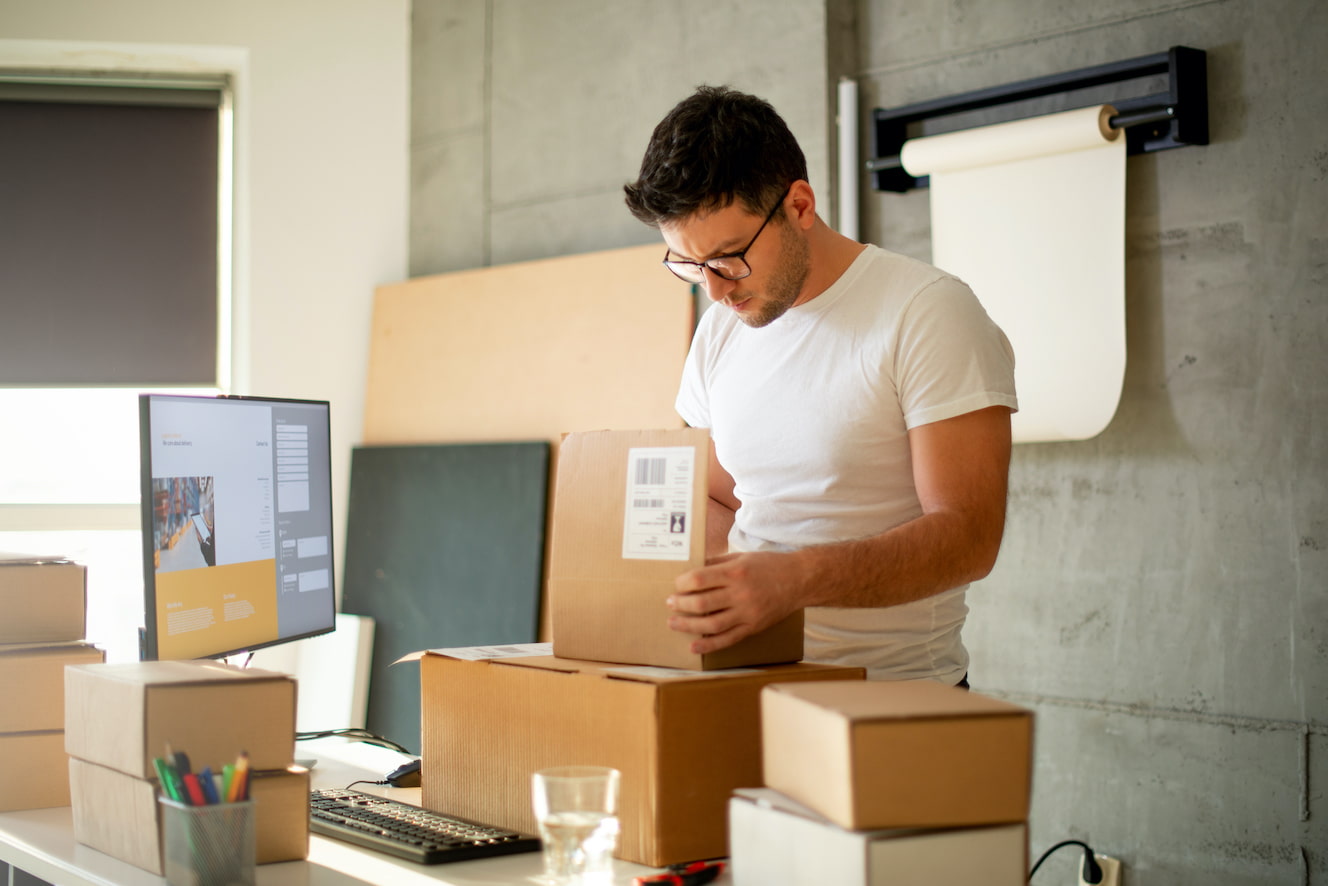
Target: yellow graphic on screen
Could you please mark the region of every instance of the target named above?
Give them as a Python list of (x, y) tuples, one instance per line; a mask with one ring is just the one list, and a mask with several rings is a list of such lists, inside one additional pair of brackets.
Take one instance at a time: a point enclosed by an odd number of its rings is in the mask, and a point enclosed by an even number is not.
[(156, 574), (156, 610), (159, 659), (186, 659), (221, 649), (244, 650), (253, 644), (264, 642), (277, 635), (276, 560), (269, 559)]

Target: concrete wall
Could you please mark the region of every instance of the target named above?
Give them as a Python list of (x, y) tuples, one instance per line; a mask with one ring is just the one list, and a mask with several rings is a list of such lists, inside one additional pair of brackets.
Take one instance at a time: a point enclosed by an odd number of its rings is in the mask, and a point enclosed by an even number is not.
[[(1189, 45), (1208, 50), (1213, 144), (1129, 159), (1127, 172), (1127, 371), (1120, 409), (1107, 431), (1089, 442), (1016, 446), (1005, 543), (995, 573), (970, 594), (975, 686), (1031, 704), (1040, 713), (1032, 829), (1035, 854), (1062, 838), (1081, 838), (1125, 861), (1131, 886), (1328, 882), (1328, 441), (1325, 437), (1328, 225), (1326, 140), (1328, 6), (1308, 0), (1197, 2), (992, 0), (986, 3), (868, 0), (861, 5), (859, 43), (864, 108), (892, 106)], [(863, 235), (892, 249), (929, 257), (926, 192), (864, 195)], [(1048, 873), (1047, 883), (1074, 882)]]
[[(1080, 838), (1125, 861), (1130, 886), (1328, 883), (1328, 516), (1325, 469), (1328, 189), (1325, 63), (1328, 8), (1315, 0), (987, 0), (678, 3), (490, 0), (415, 0), (412, 37), (411, 274), (420, 274), (648, 242), (656, 237), (624, 212), (620, 195), (658, 118), (698, 82), (723, 82), (764, 95), (782, 111), (807, 148), (823, 216), (831, 220), (834, 79), (847, 72), (860, 81), (864, 153), (868, 111), (1188, 45), (1208, 50), (1213, 144), (1130, 159), (1127, 205), (1128, 366), (1121, 406), (1111, 426), (1094, 441), (1020, 446), (1014, 456), (1007, 537), (996, 571), (970, 594), (975, 687), (1033, 706), (1039, 714), (1031, 848), (1035, 856), (1062, 838)], [(929, 257), (927, 193), (877, 194), (863, 182), (862, 237), (907, 254)], [(1036, 883), (1074, 883), (1073, 860), (1065, 849), (1046, 864)]]
[(539, 3), (522, 0), (415, 0), (413, 6), (410, 269), (411, 276), (655, 242), (659, 235), (630, 217), (623, 206), (622, 185), (636, 178), (642, 154), (655, 123), (698, 84), (724, 84), (763, 95), (777, 106), (805, 148), (818, 194), (829, 194), (833, 84), (827, 72), (827, 12), (824, 0), (782, 0), (778, 5), (748, 0), (693, 0), (664, 4), (640, 0), (561, 0)]

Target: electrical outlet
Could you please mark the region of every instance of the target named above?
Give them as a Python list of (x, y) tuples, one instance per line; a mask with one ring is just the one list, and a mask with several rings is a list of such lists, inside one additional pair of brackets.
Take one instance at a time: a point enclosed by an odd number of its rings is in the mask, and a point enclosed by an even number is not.
[[(1098, 886), (1122, 886), (1121, 864), (1118, 859), (1095, 853), (1095, 857), (1102, 870), (1103, 876)], [(1084, 858), (1081, 858), (1078, 886), (1093, 886), (1084, 878)]]

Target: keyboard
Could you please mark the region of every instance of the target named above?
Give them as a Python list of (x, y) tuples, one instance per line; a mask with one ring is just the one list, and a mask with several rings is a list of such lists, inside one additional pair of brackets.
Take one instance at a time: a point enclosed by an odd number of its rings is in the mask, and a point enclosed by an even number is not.
[(540, 850), (540, 838), (427, 810), (405, 803), (350, 789), (311, 791), (311, 832), (423, 864), (434, 864)]

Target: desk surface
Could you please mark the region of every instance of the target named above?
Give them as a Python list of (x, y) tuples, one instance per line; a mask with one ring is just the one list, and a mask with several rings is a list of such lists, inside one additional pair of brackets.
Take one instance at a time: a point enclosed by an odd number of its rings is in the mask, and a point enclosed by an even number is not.
[[(311, 834), (308, 860), (260, 865), (257, 869), (257, 886), (325, 886), (445, 884), (452, 886), (495, 886), (499, 884), (538, 884), (542, 868), (540, 853), (527, 853), (488, 859), (423, 866), (324, 837)], [(71, 808), (63, 807), (0, 814), (0, 860), (59, 886), (163, 886), (165, 879), (74, 841)], [(318, 758), (312, 773), (314, 787), (343, 787), (360, 778), (378, 778), (396, 764), (372, 769), (364, 767), (362, 749), (335, 739), (301, 743), (298, 755)], [(654, 869), (616, 859), (614, 883), (626, 886), (636, 877)], [(396, 789), (357, 784), (357, 788), (412, 803), (419, 803), (419, 789)], [(716, 883), (731, 884), (727, 871)]]

